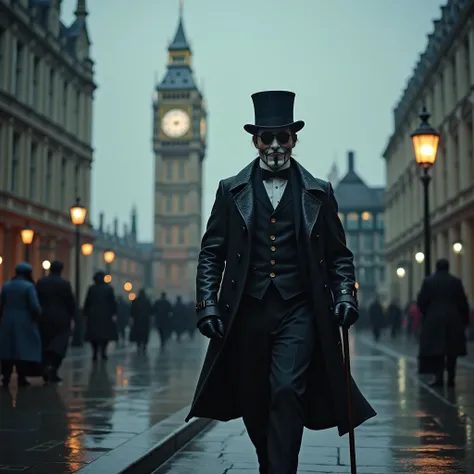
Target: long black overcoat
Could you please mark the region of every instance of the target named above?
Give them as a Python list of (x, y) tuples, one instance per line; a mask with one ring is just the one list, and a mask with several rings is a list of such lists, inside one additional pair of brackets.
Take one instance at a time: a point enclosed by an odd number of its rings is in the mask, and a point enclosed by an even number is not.
[[(347, 394), (340, 333), (338, 324), (333, 313), (334, 295), (354, 292), (355, 279), (352, 253), (347, 249), (343, 229), (337, 213), (337, 204), (330, 184), (315, 178), (298, 163), (292, 159), (301, 192), (297, 191), (301, 198), (295, 208), (296, 229), (301, 229), (297, 236), (300, 258), (305, 259), (309, 268), (311, 290), (319, 340), (308, 378), (308, 389), (306, 395), (306, 426), (310, 429), (324, 429), (337, 426), (341, 436), (348, 432), (347, 411)], [(235, 376), (229, 368), (233, 366), (233, 322), (238, 312), (249, 268), (252, 243), (254, 212), (254, 193), (251, 181), (252, 172), (258, 164), (256, 159), (235, 176), (220, 182), (216, 197), (202, 242), (197, 271), (197, 301), (218, 301), (218, 307), (209, 306), (198, 313), (199, 318), (218, 312), (224, 321), (226, 333), (223, 341), (210, 341), (190, 412), (185, 421), (193, 417), (202, 417), (225, 421), (241, 417), (242, 413), (235, 395)], [(376, 414), (352, 380), (354, 424), (356, 427)]]
[(465, 331), (469, 323), (469, 304), (461, 280), (445, 271), (438, 271), (425, 279), (418, 295), (417, 304), (422, 314), (422, 323), (420, 331), (419, 360), (421, 373), (430, 372), (428, 358), (447, 355), (454, 356), (463, 356), (467, 354), (466, 336)]

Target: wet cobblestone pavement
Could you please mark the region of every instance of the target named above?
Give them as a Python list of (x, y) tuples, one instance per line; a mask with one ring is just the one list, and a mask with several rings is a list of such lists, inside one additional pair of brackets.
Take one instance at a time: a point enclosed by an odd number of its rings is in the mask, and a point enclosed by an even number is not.
[[(197, 337), (195, 342), (184, 341), (180, 343), (172, 341), (164, 352), (160, 351), (155, 336), (147, 355), (138, 355), (133, 347), (111, 350), (108, 361), (92, 364), (89, 347), (72, 350), (69, 358), (65, 360), (60, 374), (64, 379), (59, 386), (41, 386), (41, 379), (31, 379), (32, 387), (18, 389), (13, 379), (9, 391), (0, 391), (0, 472), (16, 472), (40, 474), (64, 474), (76, 472), (101, 457), (121, 453), (120, 447), (136, 436), (142, 445), (135, 446), (137, 453), (150, 448), (156, 441), (137, 436), (146, 430), (189, 404), (195, 385), (196, 378), (205, 352), (205, 341)], [(99, 474), (114, 474), (114, 472), (103, 472)]]
[[(458, 383), (455, 389), (433, 390), (416, 375), (416, 364), (409, 352), (402, 353), (403, 343), (398, 343), (400, 347), (381, 344), (375, 346), (369, 336), (352, 337), (353, 373), (363, 392), (373, 405), (379, 415), (356, 430), (356, 437), (358, 474), (398, 474), (407, 473), (428, 474), (474, 474), (474, 367), (464, 364), (459, 367)], [(153, 474), (258, 474), (258, 469), (253, 448), (247, 438), (243, 424), (239, 421), (219, 424), (190, 443), (166, 464)], [(333, 429), (320, 432), (306, 431), (300, 457), (300, 473), (350, 473), (347, 437), (340, 438)]]

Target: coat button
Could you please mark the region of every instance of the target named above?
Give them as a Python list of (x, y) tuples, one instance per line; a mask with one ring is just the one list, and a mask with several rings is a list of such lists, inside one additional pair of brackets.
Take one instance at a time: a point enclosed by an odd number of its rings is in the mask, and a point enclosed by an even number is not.
[(328, 287), (328, 285), (326, 284), (324, 284), (324, 289), (327, 289)]
[(276, 240), (276, 237), (273, 235), (271, 235), (270, 238), (273, 242), (274, 241)]
[(272, 223), (275, 223), (276, 222), (276, 218), (272, 217), (271, 220)]
[(233, 280), (231, 282), (232, 287), (235, 287), (236, 286), (236, 282), (237, 281)]
[(239, 253), (238, 252), (236, 256), (238, 261), (242, 260), (241, 259), (241, 254)]
[(226, 312), (229, 312), (230, 308), (230, 305), (228, 304), (226, 304), (225, 307)]
[(324, 263), (323, 259), (322, 261), (321, 259), (319, 262), (320, 265), (323, 265)]
[(276, 247), (275, 246), (271, 246), (270, 249), (273, 253), (274, 252), (276, 251)]
[(272, 260), (270, 261), (271, 265), (275, 265), (276, 263), (276, 261), (274, 260)]
[(271, 272), (273, 273), (270, 273), (270, 277), (272, 278), (275, 278), (276, 274), (275, 276), (275, 273)]
[(245, 225), (243, 225), (242, 228), (242, 232), (246, 232), (247, 229)]
[(320, 238), (320, 235), (318, 234), (315, 235), (316, 238)]

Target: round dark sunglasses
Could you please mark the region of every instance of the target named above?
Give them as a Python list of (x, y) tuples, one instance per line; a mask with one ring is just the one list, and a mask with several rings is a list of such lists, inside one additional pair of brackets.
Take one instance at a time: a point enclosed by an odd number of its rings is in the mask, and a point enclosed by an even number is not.
[(283, 131), (277, 133), (271, 132), (267, 131), (269, 132), (263, 132), (259, 137), (263, 144), (268, 145), (270, 145), (273, 141), (275, 137), (277, 141), (280, 145), (288, 144), (287, 143), (289, 142), (290, 138), (290, 133)]

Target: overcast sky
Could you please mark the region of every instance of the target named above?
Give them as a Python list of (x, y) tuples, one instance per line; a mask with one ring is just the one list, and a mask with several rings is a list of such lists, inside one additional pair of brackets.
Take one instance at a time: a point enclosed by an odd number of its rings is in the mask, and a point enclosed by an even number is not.
[[(209, 116), (208, 152), (204, 165), (204, 220), (208, 217), (219, 179), (235, 173), (247, 164), (255, 155), (242, 124), (253, 121), (252, 92), (268, 89), (284, 89), (296, 92), (295, 118), (306, 120), (306, 126), (299, 134), (300, 142), (296, 150), (297, 159), (315, 175), (325, 179), (332, 162), (336, 160), (342, 173), (346, 172), (346, 151), (352, 148), (356, 154), (356, 169), (367, 184), (384, 184), (384, 165), (381, 155), (392, 129), (392, 111), (420, 54), (425, 48), (433, 19), (439, 17), (440, 0), (237, 0), (185, 0), (184, 9), (185, 30), (192, 45), (195, 76), (206, 97)], [(132, 205), (137, 204), (139, 215), (139, 238), (152, 240), (153, 218), (154, 157), (151, 148), (152, 123), (151, 104), (155, 72), (161, 80), (166, 69), (167, 45), (174, 35), (178, 22), (179, 0), (89, 0), (89, 31), (98, 87), (94, 108), (94, 146), (93, 205), (91, 216), (95, 225), (100, 211), (104, 210), (108, 223), (116, 216), (122, 221), (128, 220)], [(76, 0), (63, 0), (62, 20), (69, 24), (73, 19)]]

